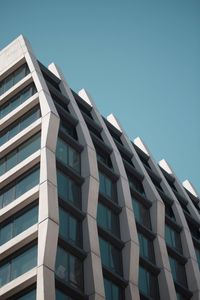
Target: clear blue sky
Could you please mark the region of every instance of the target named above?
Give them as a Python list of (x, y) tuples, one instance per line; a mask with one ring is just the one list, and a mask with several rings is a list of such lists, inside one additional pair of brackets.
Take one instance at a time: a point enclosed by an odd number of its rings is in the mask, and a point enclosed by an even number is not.
[(200, 108), (200, 0), (194, 0), (87, 0), (32, 0), (5, 1), (1, 3), (0, 26), (0, 49), (22, 33), (29, 39), (36, 55), (46, 65), (53, 61), (60, 66), (70, 86), (77, 91), (84, 87), (91, 93), (100, 111), (105, 116), (113, 112), (121, 122), (124, 128), (131, 139), (140, 136), (148, 146), (157, 161), (164, 158), (168, 161), (181, 181), (187, 178), (192, 181), (200, 193), (200, 124), (199, 120)]

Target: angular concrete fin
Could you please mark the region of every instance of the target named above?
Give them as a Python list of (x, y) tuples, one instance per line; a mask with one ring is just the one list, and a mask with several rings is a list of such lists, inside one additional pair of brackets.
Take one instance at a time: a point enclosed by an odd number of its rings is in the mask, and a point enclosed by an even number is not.
[(54, 75), (60, 79), (61, 79), (60, 74), (62, 74), (62, 73), (60, 69), (56, 64), (52, 62), (52, 63), (48, 65), (49, 72), (50, 70)]
[(78, 93), (79, 96), (88, 104), (92, 107), (93, 107), (93, 105), (94, 101), (93, 101), (91, 96), (85, 89), (81, 89)]
[(121, 126), (119, 121), (117, 119), (113, 114), (109, 114), (111, 115), (108, 115), (106, 119), (117, 129), (121, 132), (122, 132)]
[(134, 144), (140, 148), (143, 152), (149, 156), (150, 156), (149, 152), (147, 147), (140, 137), (138, 137), (134, 139)]
[(199, 197), (194, 187), (188, 179), (187, 179), (182, 183), (184, 187), (185, 188), (190, 192), (190, 193), (196, 197)]
[(160, 160), (158, 164), (161, 166), (159, 167), (162, 167), (167, 173), (172, 175), (173, 173), (173, 172), (170, 166), (166, 161), (167, 160), (162, 159), (161, 162)]

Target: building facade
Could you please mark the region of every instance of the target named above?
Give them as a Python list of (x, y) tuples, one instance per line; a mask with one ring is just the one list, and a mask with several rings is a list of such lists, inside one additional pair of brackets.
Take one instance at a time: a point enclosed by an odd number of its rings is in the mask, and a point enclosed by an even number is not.
[(199, 196), (189, 181), (181, 183), (165, 160), (156, 163), (147, 147), (139, 137), (131, 141), (113, 115), (102, 117), (89, 94), (84, 89), (77, 93), (70, 89), (59, 69), (53, 64), (46, 67), (36, 59), (28, 42), (24, 37), (20, 36), (0, 52), (0, 299), (47, 300), (149, 300), (177, 300), (200, 300), (200, 214)]

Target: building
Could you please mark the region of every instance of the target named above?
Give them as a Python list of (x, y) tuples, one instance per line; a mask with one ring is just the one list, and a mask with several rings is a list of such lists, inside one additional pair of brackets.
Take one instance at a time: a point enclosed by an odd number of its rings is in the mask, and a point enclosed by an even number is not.
[(78, 94), (69, 88), (60, 70), (53, 63), (47, 68), (36, 59), (29, 44), (24, 37), (20, 36), (0, 52), (0, 299), (57, 300), (124, 300), (151, 300), (200, 299), (200, 215), (199, 197), (187, 179), (182, 185), (164, 159), (157, 165), (148, 149), (139, 137), (131, 142), (114, 115), (103, 118), (88, 93), (82, 89)]

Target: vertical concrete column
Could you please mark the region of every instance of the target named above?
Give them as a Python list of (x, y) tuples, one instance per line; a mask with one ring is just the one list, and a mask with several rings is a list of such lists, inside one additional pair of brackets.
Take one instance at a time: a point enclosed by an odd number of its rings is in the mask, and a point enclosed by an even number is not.
[(59, 69), (52, 63), (49, 68), (61, 81), (60, 87), (64, 96), (65, 94), (70, 100), (68, 107), (71, 114), (80, 121), (77, 126), (78, 141), (85, 147), (81, 155), (81, 174), (84, 178), (84, 182), (82, 186), (82, 210), (87, 214), (82, 224), (83, 228), (83, 249), (87, 252), (87, 256), (84, 261), (84, 275), (85, 292), (91, 300), (99, 300), (104, 299), (104, 289), (99, 246), (96, 219), (98, 199), (99, 181), (96, 152), (92, 141), (86, 124), (71, 91)]
[[(177, 221), (182, 227), (181, 237), (183, 251), (183, 255), (187, 258), (187, 262), (185, 266), (186, 274), (187, 276), (188, 288), (193, 294), (192, 300), (200, 299), (200, 289), (199, 270), (198, 263), (196, 257), (194, 246), (189, 228), (184, 214), (181, 206), (178, 200), (170, 187), (164, 177), (164, 181), (167, 187), (168, 192), (174, 200), (175, 215)], [(191, 204), (191, 200), (183, 188), (178, 179), (175, 175), (170, 165), (164, 160), (163, 160), (158, 163), (165, 171), (174, 176), (175, 180), (176, 187), (180, 195), (185, 198), (188, 202), (187, 206), (191, 213), (198, 222), (200, 222), (200, 218), (195, 207)]]
[(42, 122), (41, 135), (41, 146), (40, 169), (39, 207), (38, 242), (37, 282), (37, 299), (40, 300), (55, 299), (55, 285), (54, 270), (57, 247), (58, 231), (58, 202), (57, 191), (56, 168), (55, 151), (56, 147), (59, 123), (59, 118), (53, 102), (37, 62), (28, 43), (24, 38), (20, 37), (19, 40), (20, 44), (31, 73), (39, 95), (39, 101), (40, 105)]
[[(152, 182), (150, 177), (143, 165), (141, 161), (128, 136), (124, 132), (123, 139), (124, 144), (133, 154), (132, 161), (137, 170), (144, 175), (143, 186), (147, 197), (152, 203), (150, 210), (152, 229), (156, 236), (154, 240), (154, 249), (156, 261), (156, 266), (160, 267), (160, 272), (158, 276), (158, 280), (159, 288), (160, 298), (164, 300), (172, 299), (176, 299), (176, 295), (172, 277), (171, 275), (164, 235), (165, 221), (165, 211), (164, 204), (153, 183)], [(139, 137), (136, 140), (137, 145), (149, 158), (151, 161), (151, 155), (149, 150)]]
[(137, 286), (137, 279), (139, 260), (139, 248), (135, 222), (134, 222), (130, 192), (129, 185), (123, 163), (119, 152), (101, 116), (96, 107), (94, 102), (89, 94), (84, 90), (80, 90), (79, 95), (87, 102), (92, 103), (93, 109), (92, 113), (95, 120), (102, 128), (102, 137), (105, 143), (111, 147), (113, 151), (111, 154), (111, 158), (113, 165), (114, 172), (119, 175), (119, 179), (117, 182), (117, 194), (118, 202), (122, 209), (122, 211), (119, 216), (120, 222), (120, 228), (122, 241), (126, 244), (122, 251), (123, 271), (123, 275), (124, 279), (128, 281), (128, 285), (125, 292), (126, 299), (139, 299), (139, 294)]

